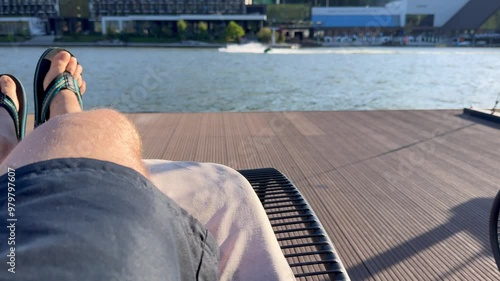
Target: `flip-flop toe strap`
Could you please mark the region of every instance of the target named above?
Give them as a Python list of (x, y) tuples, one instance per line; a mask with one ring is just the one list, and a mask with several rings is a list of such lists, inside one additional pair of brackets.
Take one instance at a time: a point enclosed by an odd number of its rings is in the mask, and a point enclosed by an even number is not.
[(49, 119), (49, 113), (50, 105), (54, 97), (62, 90), (66, 89), (74, 92), (76, 96), (81, 108), (82, 106), (82, 102), (80, 89), (77, 80), (68, 72), (63, 72), (56, 77), (49, 85), (46, 92), (42, 105), (41, 117), (42, 123)]
[(10, 97), (3, 93), (0, 93), (0, 107), (2, 107), (6, 109), (9, 114), (12, 118), (14, 122), (16, 133), (17, 138), (20, 139), (20, 132), (19, 119), (18, 112), (15, 105), (13, 101)]

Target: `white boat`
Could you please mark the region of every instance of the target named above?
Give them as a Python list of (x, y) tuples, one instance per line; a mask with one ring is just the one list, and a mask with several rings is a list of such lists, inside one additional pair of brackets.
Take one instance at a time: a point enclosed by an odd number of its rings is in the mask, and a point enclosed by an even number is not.
[(229, 44), (225, 47), (223, 48), (219, 48), (219, 52), (236, 53), (264, 53), (267, 48), (268, 50), (269, 46), (258, 43), (248, 43), (246, 44)]
[(299, 44), (279, 44), (267, 45), (259, 43), (255, 43), (237, 44), (229, 44), (223, 48), (219, 48), (219, 52), (236, 53), (267, 53), (272, 52), (276, 49), (294, 49), (294, 50), (299, 48)]

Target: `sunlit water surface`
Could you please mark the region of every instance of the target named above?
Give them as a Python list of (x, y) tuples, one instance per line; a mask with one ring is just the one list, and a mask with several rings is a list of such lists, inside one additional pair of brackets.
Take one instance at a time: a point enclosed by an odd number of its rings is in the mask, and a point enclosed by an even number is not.
[[(71, 48), (85, 69), (84, 74), (88, 87), (84, 100), (85, 108), (110, 107), (127, 112), (180, 112), (338, 110), (405, 109), (454, 109), (472, 106), (491, 107), (500, 91), (500, 49), (444, 48), (355, 48), (276, 50), (264, 55), (262, 46), (233, 47), (226, 50), (200, 49), (122, 48)], [(1, 73), (12, 73), (22, 80), (31, 98), (34, 69), (39, 56), (45, 48), (4, 48), (0, 51)]]

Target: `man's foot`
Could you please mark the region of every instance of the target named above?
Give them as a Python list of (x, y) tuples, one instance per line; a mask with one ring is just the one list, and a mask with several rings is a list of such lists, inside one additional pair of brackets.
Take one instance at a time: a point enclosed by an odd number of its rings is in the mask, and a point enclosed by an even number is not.
[[(1, 163), (10, 152), (17, 144), (18, 140), (16, 132), (16, 128), (13, 120), (6, 108), (0, 106), (0, 161)], [(16, 89), (16, 85), (12, 78), (6, 75), (0, 76), (0, 86), (1, 92), (5, 94), (11, 98), (18, 111), (19, 109), (19, 102), (17, 96)]]
[[(2, 122), (0, 122), (2, 129), (2, 135), (4, 136), (3, 141), (7, 141), (10, 143), (17, 143), (17, 138), (15, 125), (13, 120), (6, 108), (0, 106), (0, 118), (2, 118)], [(5, 94), (10, 98), (11, 98), (15, 106), (17, 111), (19, 110), (19, 103), (16, 91), (16, 85), (13, 79), (7, 75), (0, 76), (0, 88), (1, 92)]]
[[(11, 98), (14, 103), (15, 107), (16, 105), (16, 110), (19, 110), (19, 104), (16, 91), (16, 85), (12, 78), (7, 75), (4, 75), (0, 77), (0, 88), (2, 93), (4, 93)], [(6, 111), (4, 107), (2, 109)]]
[[(82, 77), (83, 67), (77, 63), (77, 59), (73, 57), (66, 51), (62, 51), (53, 57), (51, 61), (51, 65), (49, 71), (45, 77), (43, 82), (44, 90), (45, 90), (54, 78), (65, 71), (69, 72), (78, 82), (82, 96), (86, 89), (86, 84)], [(56, 95), (54, 97), (50, 105), (50, 114), (49, 118), (68, 113), (81, 112), (81, 108), (75, 93), (66, 89), (61, 91)]]

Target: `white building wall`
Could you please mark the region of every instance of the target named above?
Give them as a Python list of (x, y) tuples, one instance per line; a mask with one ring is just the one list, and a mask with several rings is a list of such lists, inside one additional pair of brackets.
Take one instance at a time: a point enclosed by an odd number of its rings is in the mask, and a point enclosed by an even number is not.
[(402, 28), (406, 23), (406, 15), (411, 14), (419, 14), (434, 15), (434, 27), (441, 27), (446, 23), (471, 0), (396, 0), (389, 3), (384, 7), (312, 7), (312, 15), (325, 16), (337, 16), (360, 15), (373, 16), (400, 15), (401, 23)]
[[(384, 7), (312, 7), (312, 15), (317, 16), (372, 16), (374, 25), (375, 24), (379, 23), (382, 24), (386, 21), (385, 16), (400, 16), (400, 19), (404, 19), (406, 11), (405, 1), (395, 1), (390, 3), (389, 3)], [(404, 25), (404, 20), (401, 20), (400, 25), (402, 28)]]
[(466, 3), (471, 0), (402, 0), (407, 2), (407, 14), (434, 14), (434, 27), (441, 27), (462, 8), (464, 7)]
[(400, 6), (394, 6), (390, 8), (386, 7), (312, 7), (312, 14), (317, 15), (369, 15), (367, 16), (374, 15), (400, 15), (403, 11)]

